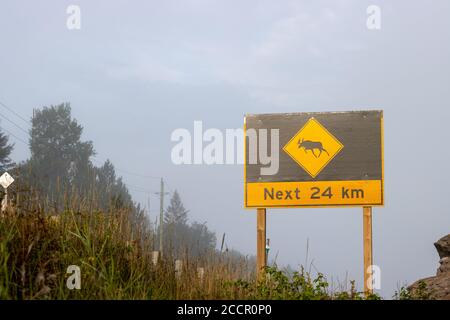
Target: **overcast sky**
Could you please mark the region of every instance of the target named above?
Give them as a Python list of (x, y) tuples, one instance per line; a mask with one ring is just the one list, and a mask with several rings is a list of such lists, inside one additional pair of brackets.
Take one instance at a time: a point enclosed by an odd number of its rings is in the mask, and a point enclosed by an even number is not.
[[(33, 108), (69, 101), (74, 115), (84, 127), (84, 139), (93, 140), (99, 162), (109, 158), (119, 169), (137, 201), (150, 205), (153, 219), (159, 210), (158, 199), (149, 193), (158, 191), (159, 180), (129, 175), (125, 171), (164, 177), (170, 190), (178, 189), (193, 221), (206, 222), (220, 236), (226, 232), (226, 244), (247, 254), (254, 254), (256, 245), (256, 216), (254, 210), (243, 210), (243, 169), (241, 165), (192, 166), (174, 166), (171, 161), (171, 132), (178, 128), (193, 129), (193, 120), (202, 120), (205, 128), (241, 128), (244, 113), (254, 113), (383, 109), (385, 121), (385, 207), (374, 209), (374, 262), (381, 267), (381, 294), (389, 298), (400, 284), (435, 274), (439, 261), (432, 242), (450, 232), (449, 160), (450, 78), (450, 1), (317, 1), (228, 1), (196, 0), (158, 1), (35, 1), (1, 0), (0, 5), (0, 101), (25, 118), (31, 118)], [(277, 256), (278, 263), (295, 267), (305, 262), (307, 238), (309, 240), (309, 261), (313, 260), (316, 268), (334, 280), (356, 279), (361, 289), (363, 267), (362, 212), (360, 208), (340, 209), (289, 209), (268, 211), (268, 236), (271, 240), (271, 257)], [(27, 135), (3, 118), (7, 117), (27, 131), (28, 124), (0, 106), (1, 126), (19, 138), (10, 137), (16, 144), (14, 160), (25, 160), (28, 156)], [(381, 7), (381, 30), (367, 30), (367, 7), (372, 3)], [(71, 3), (81, 7), (81, 30), (67, 30), (67, 8)]]

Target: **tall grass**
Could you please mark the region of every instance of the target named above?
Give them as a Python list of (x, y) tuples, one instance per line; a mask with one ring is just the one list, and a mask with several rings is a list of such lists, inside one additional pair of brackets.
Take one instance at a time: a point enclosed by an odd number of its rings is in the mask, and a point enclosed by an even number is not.
[[(183, 271), (180, 277), (176, 277), (174, 267), (174, 258), (168, 253), (155, 266), (152, 261), (153, 237), (142, 233), (130, 224), (128, 212), (124, 209), (106, 213), (96, 212), (86, 214), (67, 210), (57, 215), (47, 215), (40, 211), (21, 213), (11, 209), (0, 218), (0, 299), (207, 299), (234, 298), (233, 290), (224, 290), (227, 282), (240, 278), (251, 279), (252, 274), (246, 271), (245, 260), (240, 266), (225, 253), (212, 252), (191, 260), (188, 255), (183, 257)], [(78, 265), (81, 269), (81, 290), (69, 290), (66, 286), (67, 277), (66, 270), (69, 265)], [(204, 277), (200, 279), (197, 273), (198, 266), (205, 269)]]
[[(313, 279), (308, 273), (301, 271), (290, 277), (275, 268), (266, 268), (267, 275), (264, 281), (256, 282), (250, 261), (234, 259), (225, 252), (213, 251), (199, 257), (178, 257), (183, 259), (183, 267), (181, 275), (177, 276), (174, 265), (174, 258), (168, 252), (155, 266), (152, 261), (153, 237), (137, 230), (129, 220), (129, 213), (124, 209), (105, 213), (99, 212), (83, 213), (66, 210), (57, 215), (48, 215), (40, 211), (30, 212), (19, 212), (12, 207), (0, 219), (0, 299), (338, 299), (361, 299), (362, 295), (353, 289), (349, 292), (330, 293), (326, 279), (321, 275)], [(69, 290), (66, 285), (68, 275), (66, 271), (69, 265), (78, 265), (81, 270), (81, 289)], [(203, 267), (205, 271), (203, 278), (198, 277), (197, 269)]]

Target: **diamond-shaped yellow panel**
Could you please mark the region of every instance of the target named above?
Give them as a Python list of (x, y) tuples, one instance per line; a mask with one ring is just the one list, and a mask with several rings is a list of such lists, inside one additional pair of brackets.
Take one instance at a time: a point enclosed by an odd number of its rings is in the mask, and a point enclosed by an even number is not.
[(314, 118), (312, 116), (307, 122), (291, 139), (284, 147), (283, 150), (305, 170), (311, 177), (315, 178), (340, 151), (344, 147), (340, 141), (336, 138), (323, 126)]

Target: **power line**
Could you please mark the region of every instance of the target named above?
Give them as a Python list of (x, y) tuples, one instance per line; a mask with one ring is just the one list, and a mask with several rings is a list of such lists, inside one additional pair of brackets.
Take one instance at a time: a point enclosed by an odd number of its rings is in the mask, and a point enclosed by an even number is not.
[[(16, 123), (0, 113), (0, 117), (4, 118), (5, 119), (14, 125), (22, 131), (28, 135), (29, 135), (29, 131), (28, 133), (26, 130)], [(48, 142), (47, 139), (46, 139), (42, 137), (36, 137), (32, 139), (39, 141), (43, 141), (46, 143)], [(17, 139), (21, 140), (23, 143), (24, 141), (13, 134), (9, 131), (4, 128), (2, 129), (9, 133)], [(49, 144), (48, 145), (49, 147), (55, 151), (59, 152), (53, 145)], [(25, 144), (28, 146), (28, 143)]]
[(123, 169), (117, 168), (115, 169), (121, 172), (126, 174), (140, 177), (150, 179), (160, 179), (161, 177), (145, 175), (128, 171)]
[(29, 132), (28, 132), (19, 125), (15, 123), (15, 122), (11, 120), (7, 117), (0, 113), (0, 117), (4, 118), (6, 120), (11, 123), (23, 132), (27, 134), (29, 134)]
[(130, 189), (135, 191), (144, 193), (148, 194), (152, 194), (154, 192), (150, 191), (146, 190), (146, 189), (139, 186), (132, 185), (127, 183), (124, 183), (124, 185)]
[[(115, 166), (114, 165), (115, 170), (129, 175), (136, 176), (148, 179), (161, 179), (161, 177), (155, 176), (132, 172), (124, 169), (119, 168)], [(93, 160), (99, 164), (102, 164), (106, 161), (103, 161), (100, 159), (93, 156)]]
[[(12, 124), (23, 132), (28, 135), (30, 133), (29, 132), (13, 121), (7, 117), (0, 113), (0, 116)], [(0, 127), (3, 130), (13, 137), (17, 140), (23, 143), (28, 146), (28, 143), (14, 134), (10, 131), (4, 128), (5, 127)], [(3, 103), (0, 100), (0, 105), (1, 105), (10, 111), (21, 119), (28, 123), (30, 122), (28, 121), (23, 118), (18, 114)]]
[[(0, 113), (0, 117), (4, 118), (5, 119), (11, 123), (23, 132), (28, 135), (29, 135), (29, 132), (27, 131), (19, 125), (5, 116)], [(46, 139), (42, 137), (34, 137), (33, 140), (42, 141), (46, 143), (48, 142), (47, 139)], [(58, 152), (59, 152), (53, 145), (49, 144), (48, 146), (54, 150)], [(12, 135), (19, 139), (9, 131), (8, 131), (4, 128), (2, 129), (8, 132)], [(28, 143), (27, 144), (28, 146)]]
[(22, 139), (18, 137), (14, 134), (8, 130), (2, 127), (0, 127), (0, 129), (1, 129), (6, 132), (17, 140), (23, 143), (28, 146), (28, 143)]
[[(30, 134), (28, 131), (19, 125), (2, 114), (0, 112), (0, 116), (11, 123), (23, 132), (28, 135)], [(36, 140), (41, 142), (48, 143), (48, 139), (47, 139), (43, 137), (34, 137), (33, 140)], [(53, 145), (49, 144), (48, 145), (49, 147), (55, 151), (59, 152)]]
[(17, 113), (12, 109), (10, 108), (2, 102), (0, 100), (0, 105), (2, 106), (8, 110), (22, 120), (28, 124), (31, 124), (31, 122), (23, 117)]
[(171, 188), (169, 184), (168, 185), (167, 181), (164, 181), (167, 188), (169, 192), (167, 192), (173, 194), (175, 189)]

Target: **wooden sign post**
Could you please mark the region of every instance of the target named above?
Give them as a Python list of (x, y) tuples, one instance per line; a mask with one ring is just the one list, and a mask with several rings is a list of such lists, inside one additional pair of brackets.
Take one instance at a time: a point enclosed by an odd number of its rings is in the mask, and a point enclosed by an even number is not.
[(363, 209), (363, 235), (364, 257), (364, 291), (366, 296), (373, 293), (372, 264), (373, 266), (372, 241), (372, 207), (366, 205)]
[(266, 249), (265, 245), (266, 245), (266, 208), (258, 208), (257, 211), (257, 279), (260, 280), (263, 278), (265, 268), (267, 263)]

